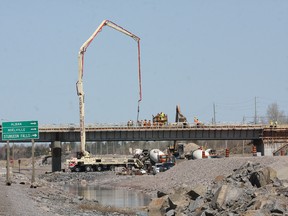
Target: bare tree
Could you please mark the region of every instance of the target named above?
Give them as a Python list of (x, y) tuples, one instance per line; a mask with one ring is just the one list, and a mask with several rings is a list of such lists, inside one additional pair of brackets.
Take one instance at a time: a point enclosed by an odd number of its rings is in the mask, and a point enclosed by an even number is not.
[(276, 121), (281, 124), (281, 123), (284, 124), (282, 123), (287, 123), (288, 121), (287, 117), (285, 115), (284, 111), (281, 111), (279, 108), (278, 104), (277, 103), (273, 103), (269, 105), (267, 109), (267, 115), (268, 121), (271, 121), (275, 122)]

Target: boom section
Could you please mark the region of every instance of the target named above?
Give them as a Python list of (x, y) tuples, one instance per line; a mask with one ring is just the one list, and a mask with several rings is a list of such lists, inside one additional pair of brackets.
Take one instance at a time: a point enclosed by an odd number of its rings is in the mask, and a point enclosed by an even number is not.
[(85, 109), (84, 100), (83, 79), (84, 57), (84, 55), (87, 49), (91, 43), (97, 35), (102, 29), (106, 25), (132, 38), (137, 42), (138, 48), (138, 70), (139, 90), (138, 111), (137, 119), (138, 121), (139, 109), (139, 104), (142, 99), (141, 75), (140, 64), (140, 38), (132, 33), (112, 22), (108, 20), (104, 20), (98, 27), (95, 31), (83, 44), (80, 48), (78, 55), (78, 80), (76, 84), (77, 96), (78, 94), (79, 99), (80, 121), (80, 140), (81, 142), (80, 149), (84, 157), (89, 157), (89, 153), (85, 150), (86, 135), (85, 130)]

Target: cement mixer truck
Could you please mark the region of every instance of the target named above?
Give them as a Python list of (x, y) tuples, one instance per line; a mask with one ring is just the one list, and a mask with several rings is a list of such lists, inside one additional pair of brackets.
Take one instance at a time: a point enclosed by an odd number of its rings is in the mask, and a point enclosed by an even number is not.
[(153, 165), (157, 163), (171, 162), (175, 162), (175, 160), (174, 156), (170, 156), (166, 154), (162, 151), (158, 149), (153, 149), (149, 151), (150, 150), (144, 149), (145, 150), (139, 149), (135, 149), (133, 153), (134, 153), (134, 158), (138, 158), (140, 160), (144, 163), (148, 164), (152, 164)]
[(158, 149), (154, 149), (150, 150), (149, 154), (150, 160), (152, 164), (158, 163), (162, 163), (167, 162), (168, 158), (169, 158), (168, 155), (165, 154), (165, 153)]
[[(151, 173), (151, 172), (155, 174), (160, 171), (165, 171), (171, 167), (175, 165), (175, 157), (172, 155), (168, 155), (166, 154), (162, 151), (158, 149), (147, 150), (147, 149), (141, 150), (143, 149), (135, 149), (134, 152), (134, 158), (136, 158), (140, 160), (143, 164), (145, 169), (149, 172)], [(155, 168), (157, 168), (157, 171), (155, 171)]]
[(218, 156), (217, 154), (216, 156), (216, 151), (211, 149), (203, 150), (199, 148), (199, 149), (192, 150), (190, 153), (185, 155), (187, 159), (195, 159), (212, 158), (217, 158)]

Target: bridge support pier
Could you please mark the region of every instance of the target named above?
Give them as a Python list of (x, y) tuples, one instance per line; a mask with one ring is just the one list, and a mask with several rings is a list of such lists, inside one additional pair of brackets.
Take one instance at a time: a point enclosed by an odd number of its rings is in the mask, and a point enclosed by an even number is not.
[(257, 139), (258, 140), (253, 140), (253, 144), (256, 146), (257, 152), (261, 152), (261, 155), (264, 156), (274, 156), (274, 152), (276, 151), (283, 146), (283, 142), (277, 143), (279, 142), (273, 142), (273, 140), (269, 140)]
[[(264, 144), (265, 148), (265, 156), (276, 156), (273, 154), (282, 147), (285, 146), (285, 142), (273, 142), (273, 140), (265, 140)], [(279, 151), (278, 154), (279, 156)]]
[(52, 159), (52, 172), (61, 171), (61, 142), (59, 141), (55, 141), (51, 143)]
[(261, 156), (265, 156), (264, 155), (266, 156), (265, 147), (264, 143), (262, 139), (256, 139), (258, 140), (253, 140), (254, 147), (255, 145), (256, 147), (256, 152), (261, 152)]

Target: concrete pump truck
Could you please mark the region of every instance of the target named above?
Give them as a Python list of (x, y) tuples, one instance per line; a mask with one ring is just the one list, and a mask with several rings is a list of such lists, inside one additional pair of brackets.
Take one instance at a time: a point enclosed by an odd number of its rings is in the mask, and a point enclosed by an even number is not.
[(80, 148), (80, 152), (77, 153), (77, 157), (66, 161), (70, 170), (78, 172), (83, 171), (88, 171), (86, 172), (95, 171), (101, 171), (105, 169), (113, 170), (117, 166), (133, 166), (140, 169), (143, 165), (141, 161), (135, 158), (129, 158), (117, 157), (119, 158), (111, 157), (97, 157), (91, 156), (89, 152), (85, 148), (86, 144), (85, 121), (84, 97), (83, 82), (83, 73), (84, 55), (88, 47), (94, 39), (104, 26), (108, 26), (132, 38), (137, 42), (138, 50), (138, 72), (139, 92), (139, 96), (137, 112), (137, 122), (139, 117), (139, 106), (142, 99), (141, 75), (140, 64), (140, 38), (123, 28), (112, 22), (108, 20), (104, 20), (98, 27), (92, 35), (83, 44), (80, 48), (78, 56), (78, 80), (76, 84), (77, 94), (79, 98), (80, 120), (80, 142), (81, 140)]

